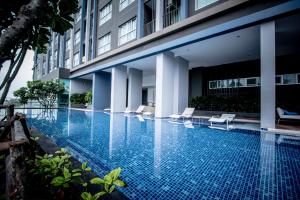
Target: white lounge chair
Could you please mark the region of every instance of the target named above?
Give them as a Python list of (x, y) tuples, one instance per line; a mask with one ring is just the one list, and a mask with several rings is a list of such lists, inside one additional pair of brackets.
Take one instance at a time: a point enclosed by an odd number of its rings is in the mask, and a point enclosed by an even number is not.
[(210, 123), (210, 128), (219, 128), (214, 126), (213, 127), (213, 123), (225, 123), (226, 121), (226, 130), (229, 130), (229, 124), (231, 121), (232, 123), (235, 117), (235, 114), (223, 114), (219, 117), (215, 117), (213, 116), (208, 120)]
[(125, 108), (127, 109), (123, 112), (126, 113), (128, 113), (126, 114), (131, 113), (142, 114), (145, 108), (145, 106), (144, 105), (140, 105), (137, 109), (136, 111), (129, 110), (129, 108)]
[(169, 116), (172, 120), (176, 119), (177, 120), (182, 118), (184, 120), (186, 118), (192, 118), (195, 108), (185, 108), (184, 112), (181, 114), (174, 114)]
[(281, 120), (300, 120), (300, 115), (287, 115), (283, 112), (285, 111), (279, 107), (278, 106), (277, 111), (279, 117), (277, 123), (278, 125), (280, 121)]
[(146, 106), (143, 113), (143, 116), (149, 117), (153, 117), (155, 114), (155, 107), (150, 106)]

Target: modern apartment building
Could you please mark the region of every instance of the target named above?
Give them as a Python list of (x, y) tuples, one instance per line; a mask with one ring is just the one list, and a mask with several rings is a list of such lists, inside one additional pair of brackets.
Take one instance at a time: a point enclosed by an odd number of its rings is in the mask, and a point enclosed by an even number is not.
[(275, 108), (278, 104), (289, 105), (294, 109), (299, 109), (300, 95), (300, 63), (299, 59), (300, 53), (300, 0), (294, 0), (185, 0), (81, 0), (80, 12), (75, 16), (74, 27), (62, 36), (53, 33), (47, 54), (35, 56), (34, 78), (43, 80), (56, 79), (64, 80), (69, 87), (68, 94), (83, 93), (92, 88), (93, 94), (92, 110), (101, 110), (110, 107), (112, 112), (123, 112), (126, 108), (134, 110), (141, 104), (155, 105), (155, 117), (166, 117), (174, 113), (180, 113), (187, 107), (193, 98), (199, 96), (256, 96), (259, 100), (261, 124), (261, 128), (274, 128), (276, 115)]

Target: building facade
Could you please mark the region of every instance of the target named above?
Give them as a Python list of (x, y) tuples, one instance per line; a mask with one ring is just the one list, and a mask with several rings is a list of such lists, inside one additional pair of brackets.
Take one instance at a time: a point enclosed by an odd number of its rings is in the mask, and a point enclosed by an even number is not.
[(69, 83), (69, 95), (76, 93), (84, 93), (92, 88), (93, 94), (92, 110), (101, 110), (110, 107), (112, 112), (123, 112), (126, 108), (134, 110), (141, 104), (155, 105), (155, 117), (166, 117), (174, 113), (180, 113), (186, 107), (192, 103), (194, 98), (208, 96), (235, 96), (256, 97), (261, 121), (261, 128), (274, 128), (276, 115), (275, 110), (276, 106), (285, 106), (300, 111), (300, 107), (296, 107), (296, 102), (300, 102), (300, 95), (295, 91), (299, 91), (300, 73), (298, 56), (300, 52), (299, 39), (300, 28), (297, 24), (300, 18), (300, 0), (264, 0), (260, 1), (244, 0), (80, 0), (80, 12), (75, 16), (74, 27), (62, 36), (53, 32), (47, 54), (35, 56), (34, 79), (48, 80), (53, 79), (62, 79)]

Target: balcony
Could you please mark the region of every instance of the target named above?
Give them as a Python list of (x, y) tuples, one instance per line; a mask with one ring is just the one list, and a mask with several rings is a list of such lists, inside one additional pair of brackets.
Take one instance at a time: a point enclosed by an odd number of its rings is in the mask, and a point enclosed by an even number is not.
[(165, 13), (163, 16), (163, 26), (166, 27), (167, 27), (178, 22), (179, 20), (180, 22), (180, 7), (179, 7), (175, 9)]
[(155, 32), (156, 26), (155, 27), (156, 19), (153, 19), (153, 20), (145, 24), (144, 28), (144, 32), (145, 36), (149, 35), (154, 32)]

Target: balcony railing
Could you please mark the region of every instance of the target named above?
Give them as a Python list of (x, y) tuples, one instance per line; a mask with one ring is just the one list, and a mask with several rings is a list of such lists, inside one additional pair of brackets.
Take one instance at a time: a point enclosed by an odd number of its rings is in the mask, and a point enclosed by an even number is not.
[(155, 32), (156, 26), (155, 25), (156, 21), (154, 18), (153, 20), (145, 24), (144, 29), (144, 33), (146, 35), (144, 36), (149, 35), (154, 32)]
[(164, 27), (170, 26), (171, 25), (179, 21), (180, 19), (179, 15), (180, 11), (180, 9), (178, 8), (176, 9), (166, 13), (163, 17)]

